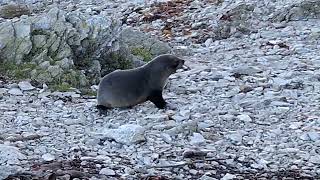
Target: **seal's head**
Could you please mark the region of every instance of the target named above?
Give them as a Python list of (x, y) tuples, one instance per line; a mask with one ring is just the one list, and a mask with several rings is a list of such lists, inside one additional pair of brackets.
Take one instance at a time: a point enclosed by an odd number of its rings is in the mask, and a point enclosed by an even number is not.
[(170, 54), (163, 54), (165, 55), (161, 55), (152, 60), (150, 63), (155, 65), (159, 67), (156, 67), (163, 70), (161, 71), (165, 71), (169, 74), (177, 73), (176, 72), (177, 70), (182, 68), (185, 62), (186, 61), (182, 59)]

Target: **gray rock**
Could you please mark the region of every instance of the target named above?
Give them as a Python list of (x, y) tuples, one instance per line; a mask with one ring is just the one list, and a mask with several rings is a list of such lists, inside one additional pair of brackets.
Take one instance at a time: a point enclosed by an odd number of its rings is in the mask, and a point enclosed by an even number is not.
[(291, 129), (296, 130), (294, 129), (298, 129), (304, 124), (302, 122), (292, 122), (290, 126), (288, 127)]
[(193, 135), (194, 136), (190, 137), (190, 144), (193, 145), (200, 145), (205, 143), (206, 141), (204, 137), (199, 133), (193, 133)]
[(144, 132), (145, 134), (145, 130), (142, 126), (131, 124), (121, 125), (118, 129), (105, 129), (101, 132), (103, 137), (113, 139), (117, 142), (119, 143), (131, 145), (129, 144), (135, 144), (145, 141), (145, 137)]
[(261, 73), (262, 71), (262, 70), (256, 67), (247, 66), (243, 66), (243, 67), (236, 68), (232, 70), (233, 75), (234, 74), (243, 75), (253, 75), (257, 73)]
[(104, 168), (100, 170), (99, 174), (101, 175), (112, 176), (116, 175), (116, 172), (115, 174), (114, 170), (108, 168)]
[(149, 120), (153, 122), (160, 122), (164, 121), (169, 120), (169, 119), (168, 115), (163, 114), (165, 115), (160, 114), (156, 114), (154, 115), (150, 115), (145, 117), (145, 119)]
[(22, 171), (22, 168), (18, 166), (12, 166), (4, 165), (0, 165), (0, 179), (6, 179), (8, 176), (13, 175), (20, 171)]
[(0, 144), (0, 164), (7, 164), (11, 165), (12, 164), (19, 164), (20, 160), (22, 160), (26, 159), (26, 156), (20, 152), (18, 148), (11, 146)]
[(119, 40), (128, 45), (129, 49), (134, 49), (138, 48), (143, 49), (148, 53), (150, 53), (153, 57), (156, 56), (163, 54), (169, 53), (171, 50), (170, 46), (168, 46), (168, 44), (162, 42), (154, 38), (139, 31), (137, 31), (132, 28), (129, 27), (124, 29), (123, 30), (120, 35), (120, 39)]
[(16, 88), (13, 88), (9, 90), (8, 93), (12, 95), (21, 96), (23, 95), (22, 91), (20, 89)]
[(320, 162), (320, 156), (318, 155), (313, 155), (315, 156), (311, 156), (309, 160), (309, 162), (313, 163), (314, 164), (318, 164), (319, 166)]
[(311, 141), (315, 141), (320, 140), (320, 133), (318, 132), (309, 132), (307, 133)]
[(245, 114), (240, 114), (242, 115), (238, 115), (237, 117), (240, 121), (247, 122), (252, 122), (252, 120), (249, 115)]
[(205, 174), (202, 176), (201, 176), (200, 180), (218, 180), (215, 178), (213, 178)]
[(51, 161), (55, 160), (55, 156), (49, 153), (45, 153), (47, 154), (44, 154), (41, 156), (44, 161)]
[(289, 6), (280, 9), (276, 12), (274, 14), (271, 18), (274, 22), (289, 21), (296, 21), (298, 20), (319, 18), (320, 16), (320, 5), (319, 1), (307, 0), (305, 1), (297, 1), (293, 3)]
[(227, 173), (221, 180), (231, 180), (237, 177), (236, 175), (231, 174)]
[(31, 85), (31, 83), (27, 81), (22, 81), (18, 83), (19, 88), (23, 91), (27, 91), (35, 89), (35, 87)]
[(229, 134), (228, 133), (227, 138), (230, 139), (233, 143), (238, 144), (242, 143), (242, 140), (243, 136), (239, 133), (232, 133), (234, 134)]

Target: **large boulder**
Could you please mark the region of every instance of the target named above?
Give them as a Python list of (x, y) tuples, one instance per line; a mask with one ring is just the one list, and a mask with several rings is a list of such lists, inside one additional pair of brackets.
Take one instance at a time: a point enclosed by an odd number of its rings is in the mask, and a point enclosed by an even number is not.
[(100, 77), (117, 69), (125, 69), (140, 66), (155, 56), (161, 54), (170, 52), (170, 47), (166, 44), (159, 41), (150, 36), (128, 28), (122, 29), (121, 22), (116, 18), (112, 17), (106, 13), (93, 14), (78, 10), (68, 12), (55, 7), (46, 12), (32, 16), (23, 15), (19, 18), (8, 20), (0, 24), (0, 73), (4, 71), (10, 76), (19, 79), (30, 79), (40, 83), (46, 83), (53, 87), (59, 88), (62, 83), (64, 88), (67, 86), (79, 88), (88, 86), (99, 82)]

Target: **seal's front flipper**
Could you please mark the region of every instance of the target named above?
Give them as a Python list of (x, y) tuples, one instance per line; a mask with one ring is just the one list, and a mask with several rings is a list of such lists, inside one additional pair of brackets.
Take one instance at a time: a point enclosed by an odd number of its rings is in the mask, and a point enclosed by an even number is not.
[(149, 95), (148, 100), (149, 100), (156, 105), (156, 107), (160, 108), (158, 109), (163, 109), (165, 108), (167, 103), (165, 101), (162, 96), (162, 91), (160, 90), (156, 90), (154, 91)]
[(96, 108), (97, 108), (100, 115), (107, 115), (107, 113), (110, 108), (107, 107), (102, 105), (97, 105)]

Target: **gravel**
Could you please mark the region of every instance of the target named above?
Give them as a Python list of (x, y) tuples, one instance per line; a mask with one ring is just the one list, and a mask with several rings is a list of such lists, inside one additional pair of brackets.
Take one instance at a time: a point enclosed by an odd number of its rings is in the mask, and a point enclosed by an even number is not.
[[(153, 25), (162, 27), (163, 20), (143, 21), (131, 21), (126, 24), (142, 28), (149, 29), (150, 33), (169, 41), (178, 52), (187, 60), (186, 64), (190, 69), (179, 72), (171, 76), (164, 92), (165, 99), (177, 108), (173, 110), (159, 110), (149, 101), (129, 109), (112, 109), (105, 115), (99, 114), (95, 107), (96, 100), (86, 98), (76, 92), (52, 92), (46, 88), (31, 88), (31, 84), (26, 87), (10, 82), (1, 82), (0, 95), (0, 144), (0, 152), (4, 152), (9, 146), (14, 151), (7, 156), (0, 156), (0, 168), (9, 168), (11, 173), (0, 173), (1, 179), (8, 176), (21, 177), (12, 168), (28, 172), (38, 172), (39, 176), (52, 175), (50, 168), (62, 176), (77, 172), (78, 178), (87, 177), (102, 179), (118, 178), (137, 179), (146, 177), (188, 179), (239, 179), (262, 178), (270, 179), (293, 178), (315, 179), (320, 178), (319, 170), (320, 154), (320, 116), (319, 112), (320, 82), (319, 20), (302, 13), (296, 12), (306, 6), (306, 1), (287, 1), (278, 2), (260, 1), (249, 1), (257, 7), (253, 12), (249, 11), (252, 6), (241, 6), (235, 1), (227, 1), (218, 5), (202, 1), (193, 2), (192, 8), (184, 8), (180, 20), (189, 19), (192, 25), (185, 35), (179, 33), (186, 29), (185, 24), (171, 28), (175, 33), (167, 37), (162, 36), (163, 29), (159, 28), (150, 29)], [(229, 25), (237, 27), (228, 36), (218, 38), (212, 34), (202, 37), (202, 27), (215, 22), (217, 13), (226, 11), (229, 4), (234, 4), (231, 13), (250, 13), (250, 17), (243, 17), (256, 28), (251, 31), (241, 31), (252, 26)], [(149, 4), (134, 5), (125, 12), (128, 16), (127, 20), (146, 16), (153, 6)], [(296, 13), (293, 21), (288, 17), (286, 21), (274, 19), (274, 14), (283, 7), (301, 7), (295, 10), (287, 9), (291, 13)], [(184, 155), (186, 151), (206, 152), (198, 156)], [(146, 14), (132, 12), (139, 7), (145, 7)], [(218, 28), (227, 22), (216, 21)], [(196, 32), (201, 35), (193, 37), (189, 35)], [(177, 16), (173, 14), (171, 20), (175, 22)], [(230, 15), (231, 21), (236, 21)], [(10, 157), (10, 162), (5, 160)]]

